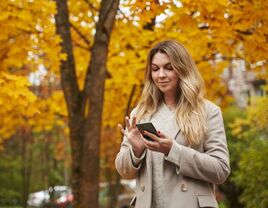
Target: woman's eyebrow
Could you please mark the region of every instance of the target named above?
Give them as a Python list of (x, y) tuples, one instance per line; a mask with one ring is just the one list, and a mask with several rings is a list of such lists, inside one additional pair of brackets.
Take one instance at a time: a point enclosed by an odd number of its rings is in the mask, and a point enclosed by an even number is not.
[[(171, 65), (171, 63), (169, 62), (165, 64), (164, 65), (164, 66)], [(160, 65), (154, 64), (156, 63), (151, 63), (151, 65), (158, 66)]]

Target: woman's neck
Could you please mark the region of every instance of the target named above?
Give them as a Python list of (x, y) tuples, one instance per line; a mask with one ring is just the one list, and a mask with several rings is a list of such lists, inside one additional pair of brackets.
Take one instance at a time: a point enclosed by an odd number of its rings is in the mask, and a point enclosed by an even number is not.
[(177, 104), (177, 100), (175, 96), (173, 95), (164, 95), (164, 101), (167, 106), (170, 110), (174, 110), (175, 109)]

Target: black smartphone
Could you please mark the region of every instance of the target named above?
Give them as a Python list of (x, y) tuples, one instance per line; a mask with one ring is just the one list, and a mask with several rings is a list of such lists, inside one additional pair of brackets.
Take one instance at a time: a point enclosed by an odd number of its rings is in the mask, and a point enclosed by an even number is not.
[[(157, 131), (153, 124), (150, 122), (146, 122), (148, 123), (137, 123), (136, 125), (137, 127), (141, 132), (145, 130), (157, 136), (158, 136)], [(148, 136), (146, 135), (143, 135), (144, 138), (150, 141), (155, 141), (153, 140)]]

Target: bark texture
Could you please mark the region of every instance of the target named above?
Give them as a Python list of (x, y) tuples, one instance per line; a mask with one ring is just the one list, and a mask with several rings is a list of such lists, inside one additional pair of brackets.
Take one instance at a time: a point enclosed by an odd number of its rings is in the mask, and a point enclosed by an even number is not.
[(84, 89), (79, 90), (77, 78), (75, 72), (75, 64), (73, 54), (72, 42), (70, 30), (69, 13), (67, 4), (67, 0), (56, 0), (57, 8), (56, 22), (57, 32), (62, 38), (62, 52), (67, 54), (67, 59), (61, 63), (61, 82), (67, 106), (68, 111), (70, 134), (72, 153), (72, 187), (74, 195), (74, 207), (85, 208), (98, 208), (99, 172), (99, 149), (103, 102), (106, 73), (106, 66), (109, 42), (116, 14), (118, 8), (119, 0), (102, 0), (99, 15), (99, 20), (96, 26), (96, 32), (93, 46), (91, 50), (91, 60), (88, 66), (85, 80)]

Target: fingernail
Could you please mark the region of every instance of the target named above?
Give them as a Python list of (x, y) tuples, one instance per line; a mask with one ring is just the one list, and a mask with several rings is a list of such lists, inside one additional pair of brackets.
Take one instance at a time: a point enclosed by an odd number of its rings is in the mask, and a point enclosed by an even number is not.
[(160, 131), (156, 131), (158, 132), (159, 135), (160, 133)]

